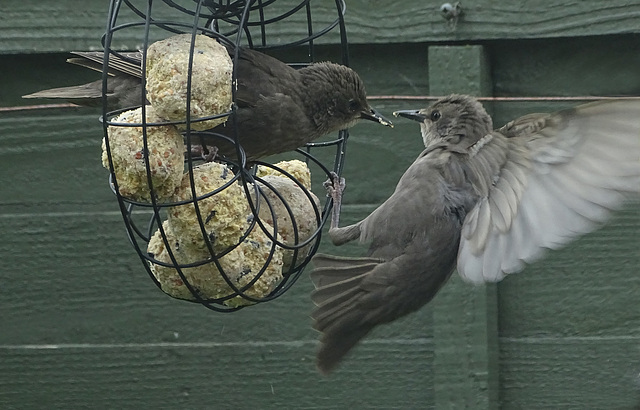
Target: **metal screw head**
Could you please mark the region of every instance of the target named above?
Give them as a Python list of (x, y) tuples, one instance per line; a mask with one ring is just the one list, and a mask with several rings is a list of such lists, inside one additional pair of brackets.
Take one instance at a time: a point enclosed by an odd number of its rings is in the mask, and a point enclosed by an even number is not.
[(441, 5), (440, 10), (443, 17), (447, 20), (457, 19), (462, 13), (462, 8), (459, 2), (453, 4), (449, 3), (445, 3)]

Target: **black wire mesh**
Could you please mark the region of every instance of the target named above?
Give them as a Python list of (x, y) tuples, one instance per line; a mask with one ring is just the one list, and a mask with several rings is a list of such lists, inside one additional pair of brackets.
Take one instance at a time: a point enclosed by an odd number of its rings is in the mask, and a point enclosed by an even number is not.
[[(193, 130), (193, 124), (198, 121), (225, 118), (235, 124), (235, 87), (231, 88), (233, 103), (227, 112), (191, 120), (190, 109), (194, 45), (196, 36), (203, 34), (216, 40), (227, 47), (234, 64), (232, 84), (236, 84), (235, 62), (238, 57), (238, 46), (267, 50), (306, 47), (308, 61), (288, 64), (295, 67), (307, 65), (315, 60), (315, 40), (328, 33), (339, 34), (342, 64), (348, 65), (348, 51), (344, 20), (345, 0), (305, 0), (285, 9), (277, 8), (275, 0), (211, 0), (155, 1), (111, 0), (107, 25), (102, 41), (104, 47), (103, 104), (104, 151), (110, 172), (110, 185), (118, 200), (130, 241), (156, 285), (171, 296), (199, 303), (212, 310), (230, 312), (252, 304), (268, 301), (280, 296), (294, 284), (318, 248), (323, 225), (328, 217), (331, 204), (329, 198), (321, 205), (293, 171), (262, 161), (248, 162), (243, 149), (237, 142), (237, 135), (230, 137), (207, 130), (203, 131)], [(191, 34), (185, 118), (180, 121), (149, 121), (145, 87), (146, 51), (152, 41), (177, 34)], [(140, 97), (141, 116), (139, 121), (124, 123), (116, 118), (135, 106), (110, 112), (107, 108), (107, 89), (109, 58), (128, 60), (129, 56), (115, 50), (121, 35), (140, 39), (142, 54), (142, 91)], [(183, 182), (188, 181), (186, 190), (187, 198), (160, 200), (154, 186), (149, 134), (158, 126), (182, 125), (185, 147)], [(114, 162), (114, 141), (110, 131), (124, 127), (141, 130), (142, 144), (138, 159), (144, 161), (149, 198), (132, 198), (121, 194), (120, 183)], [(239, 197), (244, 200), (250, 212), (234, 242), (223, 249), (218, 249), (216, 235), (206, 225), (217, 212), (209, 209), (211, 201), (237, 190), (241, 186)], [(296, 151), (296, 156), (304, 161), (313, 172), (314, 181), (324, 181), (331, 171), (341, 173), (344, 161), (348, 131), (342, 130), (329, 140), (310, 143)], [(204, 193), (197, 190), (198, 169), (207, 163), (202, 156), (193, 154), (202, 135), (211, 140), (234, 144), (236, 155), (214, 159), (225, 178), (221, 185)], [(194, 229), (199, 229), (199, 245), (206, 247), (206, 255), (187, 260), (179, 253), (188, 243), (179, 243), (167, 223), (169, 216), (188, 208), (195, 211)], [(279, 36), (269, 37), (270, 27), (275, 24), (288, 24), (291, 19), (306, 22), (307, 31), (303, 37), (285, 41)], [(262, 247), (263, 252), (252, 263), (253, 270), (234, 276), (226, 272), (231, 265), (224, 260), (252, 254), (252, 248)], [(305, 203), (303, 215), (291, 202), (291, 197), (279, 191), (269, 174), (288, 180), (295, 191), (294, 198)], [(223, 290), (214, 297), (202, 291), (198, 275), (215, 276)], [(321, 4), (326, 15), (327, 4), (331, 5), (335, 17), (317, 27), (312, 14), (315, 4)], [(281, 275), (260, 294), (253, 291), (266, 273), (279, 270)], [(171, 273), (173, 285), (182, 289), (182, 293), (167, 292), (167, 282), (160, 279), (160, 272)], [(279, 233), (285, 220), (292, 232), (286, 242)], [(313, 226), (303, 235), (301, 229), (302, 219)], [(265, 240), (257, 245), (254, 239), (256, 231)], [(155, 250), (162, 249), (164, 258), (151, 250), (153, 240)], [(199, 150), (206, 152), (210, 147), (202, 146)]]

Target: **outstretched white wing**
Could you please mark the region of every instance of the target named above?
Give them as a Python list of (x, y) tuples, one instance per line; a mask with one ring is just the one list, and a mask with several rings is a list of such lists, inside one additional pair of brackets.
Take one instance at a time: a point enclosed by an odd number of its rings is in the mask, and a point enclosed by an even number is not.
[(640, 100), (618, 100), (593, 103), (549, 115), (529, 115), (507, 125), (500, 130), (508, 137), (509, 149), (507, 160), (487, 196), (480, 201), (467, 216), (463, 228), (458, 257), (458, 272), (466, 280), (477, 283), (501, 280), (505, 275), (523, 270), (525, 264), (537, 260), (545, 248), (557, 249), (577, 236), (593, 230), (608, 219), (612, 210), (619, 208), (628, 194), (640, 192)]

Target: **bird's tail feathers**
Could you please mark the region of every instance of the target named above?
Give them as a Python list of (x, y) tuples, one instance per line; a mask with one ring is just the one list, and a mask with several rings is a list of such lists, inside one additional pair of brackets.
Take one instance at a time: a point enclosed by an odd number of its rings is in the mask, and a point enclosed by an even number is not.
[(88, 59), (85, 57), (74, 57), (66, 59), (66, 62), (72, 64), (93, 70), (93, 71), (102, 72), (103, 67), (101, 62), (99, 63), (95, 61)]
[(343, 257), (321, 254), (316, 254), (313, 259), (313, 263), (315, 267), (314, 271), (310, 275), (316, 289), (329, 285), (336, 282), (351, 278), (370, 271), (376, 265), (383, 261), (377, 258), (361, 257), (363, 258)]
[(313, 258), (315, 269), (310, 275), (316, 289), (312, 294), (312, 300), (317, 307), (311, 315), (314, 322), (314, 328), (322, 333), (321, 346), (317, 355), (317, 366), (322, 373), (326, 374), (332, 371), (346, 354), (364, 337), (369, 333), (376, 323), (368, 318), (369, 311), (360, 306), (361, 299), (366, 296), (366, 292), (361, 285), (364, 279), (383, 261), (375, 258), (357, 258), (341, 257), (319, 254)]
[(88, 84), (55, 88), (41, 91), (34, 93), (22, 96), (22, 98), (57, 99), (66, 99), (64, 100), (102, 98), (102, 89), (99, 87), (94, 87), (92, 82)]
[(323, 374), (327, 375), (336, 368), (346, 354), (363, 338), (371, 331), (373, 325), (361, 326), (351, 328), (348, 332), (344, 331), (337, 333), (333, 333), (329, 336), (324, 336), (321, 341), (321, 346), (317, 353), (317, 357), (316, 362), (318, 370)]

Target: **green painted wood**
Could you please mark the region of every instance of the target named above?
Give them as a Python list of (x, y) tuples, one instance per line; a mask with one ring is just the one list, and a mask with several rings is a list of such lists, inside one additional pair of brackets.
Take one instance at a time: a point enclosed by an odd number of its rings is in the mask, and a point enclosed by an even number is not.
[[(341, 408), (359, 405), (388, 407), (433, 407), (431, 313), (427, 310), (374, 332), (333, 378), (321, 378), (313, 366), (316, 338), (309, 317), (312, 307), (309, 297), (312, 285), (305, 275), (288, 294), (273, 302), (226, 315), (214, 313), (196, 305), (168, 298), (154, 286), (128, 242), (115, 201), (107, 183), (107, 173), (100, 164), (101, 129), (94, 109), (65, 110), (1, 113), (0, 122), (0, 330), (0, 408), (80, 408), (87, 402), (94, 408), (174, 408), (180, 404), (189, 408), (209, 408), (211, 403), (221, 403), (222, 408), (232, 407), (242, 397), (240, 408)], [(365, 184), (357, 182), (361, 174), (365, 182), (368, 144), (386, 148), (378, 153), (382, 159), (389, 151), (385, 141), (386, 129), (374, 124), (360, 124), (351, 133), (355, 175), (349, 189), (355, 204), (344, 212), (345, 224), (362, 218), (372, 210), (371, 201), (379, 201), (392, 187), (388, 181), (372, 196)], [(408, 133), (411, 137), (398, 144), (397, 158), (410, 162), (420, 138)], [(397, 179), (406, 163), (387, 162), (379, 171), (388, 172)], [(362, 253), (362, 247), (355, 245), (337, 250), (343, 253)], [(396, 367), (388, 364), (393, 360), (407, 372), (403, 377), (395, 377)], [(236, 374), (235, 367), (244, 368), (236, 377), (213, 377), (227, 371)], [(314, 179), (316, 193), (322, 196), (321, 179)], [(278, 379), (263, 385), (264, 377)], [(183, 357), (168, 362), (164, 356)], [(322, 248), (334, 251), (325, 240)], [(368, 170), (375, 182), (381, 178)], [(389, 105), (388, 111), (402, 107)], [(271, 383), (277, 395), (271, 396)], [(403, 399), (394, 395), (401, 390)], [(264, 385), (269, 395), (263, 396)]]
[[(637, 409), (640, 404), (638, 377), (640, 358), (638, 332), (640, 328), (640, 310), (637, 305), (639, 284), (638, 269), (640, 265), (639, 207), (637, 202), (632, 202), (601, 230), (586, 236), (562, 250), (548, 253), (546, 259), (499, 283), (500, 364), (501, 401), (505, 409), (538, 408), (600, 408)], [(628, 66), (638, 64), (638, 44), (636, 36), (614, 36), (588, 39), (559, 39), (552, 42), (536, 41), (526, 42), (524, 47), (516, 42), (501, 42), (490, 47), (495, 95), (568, 95), (637, 95), (640, 90), (640, 73)], [(496, 102), (493, 107), (497, 126), (526, 113), (556, 110), (578, 104), (563, 102)]]
[(634, 67), (640, 66), (640, 35), (608, 36), (585, 38), (566, 38), (549, 41), (539, 40), (494, 42), (489, 45), (494, 84), (494, 92), (496, 96), (518, 95), (523, 96), (559, 96), (636, 95), (640, 94), (640, 75)]
[[(77, 343), (105, 343), (178, 340), (195, 341), (200, 339), (227, 342), (238, 340), (278, 340), (284, 335), (293, 339), (315, 339), (315, 333), (311, 330), (309, 316), (312, 306), (308, 296), (312, 288), (310, 281), (304, 276), (292, 290), (276, 301), (242, 310), (232, 314), (215, 314), (195, 304), (168, 298), (150, 280), (126, 238), (120, 216), (117, 212), (85, 212), (27, 213), (7, 213), (0, 217), (0, 254), (3, 260), (2, 281), (3, 311), (12, 313), (0, 318), (3, 328), (13, 330), (0, 333), (0, 344)], [(422, 338), (429, 337), (430, 320), (415, 317), (390, 332), (388, 328), (378, 333), (377, 338)], [(361, 217), (371, 210), (365, 208), (345, 214), (345, 223)], [(356, 246), (340, 248), (340, 254), (361, 252)]]
[[(1, 91), (0, 96), (0, 107), (9, 107), (22, 106), (49, 103), (53, 101), (29, 99), (22, 99), (21, 96), (45, 89), (82, 84), (99, 80), (102, 74), (85, 68), (66, 63), (66, 59), (72, 56), (66, 53), (3, 55), (0, 61), (0, 84)], [(90, 112), (83, 109), (83, 113)], [(47, 114), (41, 110), (40, 114)], [(100, 109), (92, 112), (98, 113)], [(67, 112), (75, 112), (71, 110)], [(15, 113), (11, 115), (19, 115)]]
[[(355, 405), (411, 408), (415, 404), (432, 407), (430, 385), (433, 345), (428, 335), (429, 319), (418, 314), (372, 335), (350, 358), (349, 362), (333, 378), (322, 378), (313, 367), (316, 334), (310, 328), (310, 282), (305, 278), (281, 299), (229, 315), (215, 314), (195, 305), (170, 299), (160, 293), (145, 275), (125, 240), (118, 215), (107, 213), (103, 215), (35, 215), (37, 222), (17, 214), (1, 220), (0, 254), (5, 264), (13, 268), (1, 272), (2, 310), (0, 340), (0, 408), (82, 408), (88, 400), (93, 408), (171, 408), (180, 404), (192, 408), (208, 408), (212, 402), (224, 408), (232, 407), (242, 397), (240, 408), (273, 408), (294, 406), (298, 408), (342, 408)], [(395, 366), (389, 366), (389, 360), (396, 360), (405, 373), (397, 378)], [(347, 212), (345, 221), (362, 217), (363, 209), (355, 214)], [(402, 399), (393, 393), (403, 391)]]
[[(312, 351), (314, 341), (282, 341), (275, 343), (243, 341), (227, 344), (210, 343), (192, 344), (149, 344), (131, 345), (63, 346), (56, 348), (0, 348), (0, 403), (3, 409), (82, 409), (181, 409), (277, 409), (281, 408), (310, 409), (381, 408), (428, 408), (434, 406), (423, 386), (431, 384), (428, 361), (431, 354), (430, 342), (421, 340), (407, 345), (382, 342), (364, 344), (361, 349), (366, 360), (331, 378), (322, 377), (314, 370)], [(403, 355), (408, 360), (400, 374), (381, 357)]]
[(640, 367), (640, 338), (623, 336), (603, 337), (580, 337), (570, 338), (535, 337), (524, 339), (500, 339), (501, 355), (501, 362), (509, 365), (501, 367), (501, 408), (506, 409), (608, 409), (637, 410), (640, 406), (640, 391), (638, 378)]
[[(356, 44), (416, 42), (439, 42), (537, 38), (552, 38), (640, 32), (637, 21), (640, 16), (640, 2), (619, 0), (604, 2), (593, 0), (577, 2), (555, 0), (541, 0), (522, 2), (499, 2), (484, 0), (462, 3), (463, 13), (454, 28), (441, 16), (440, 7), (445, 1), (428, 3), (418, 0), (408, 0), (401, 3), (364, 0), (352, 0), (347, 2), (346, 20), (350, 42)], [(96, 49), (100, 47), (99, 40), (106, 26), (107, 2), (87, 2), (80, 0), (62, 0), (54, 2), (41, 2), (34, 0), (4, 0), (0, 6), (0, 53), (49, 52)], [(306, 37), (307, 31), (305, 8), (282, 21), (269, 27), (268, 44), (275, 44)], [(314, 31), (319, 31), (336, 19), (335, 0), (313, 0)], [(118, 32), (114, 44), (118, 48), (137, 48), (143, 43), (143, 37), (138, 27)], [(168, 7), (162, 2), (156, 0), (151, 14), (157, 19), (170, 18), (175, 21), (189, 24), (193, 21), (191, 17)], [(276, 16), (298, 4), (300, 0), (281, 0), (270, 5), (266, 11), (266, 18)], [(339, 43), (339, 35), (335, 31), (317, 41), (319, 43)], [(122, 11), (121, 23), (141, 21), (133, 13)], [(192, 10), (195, 3), (190, 0), (176, 2)], [(152, 39), (164, 38), (167, 33), (153, 32)], [(141, 9), (145, 9), (147, 1), (132, 1)], [(252, 35), (257, 39), (260, 31), (255, 30)]]
[[(435, 382), (436, 408), (441, 409), (474, 408), (474, 409), (493, 409), (498, 407), (498, 383), (497, 304), (496, 287), (492, 284), (474, 287), (464, 283), (456, 276), (446, 284), (433, 301), (434, 317), (435, 367)], [(479, 96), (491, 95), (491, 80), (487, 52), (483, 46), (430, 46), (428, 55), (429, 63), (428, 72), (431, 95), (445, 95), (453, 92), (464, 93)]]
[(499, 285), (500, 361), (501, 397), (505, 410), (536, 407), (637, 409), (640, 404), (640, 387), (638, 383), (640, 368), (640, 309), (637, 304), (640, 281), (638, 270), (640, 263), (640, 203), (632, 202), (602, 229), (583, 238), (560, 251), (550, 252), (544, 262), (530, 266), (521, 273), (508, 278)]
[(572, 2), (568, 1), (540, 0), (521, 2), (498, 2), (490, 0), (478, 0), (471, 2), (460, 2), (463, 12), (454, 28), (441, 16), (440, 7), (446, 3), (455, 4), (455, 2), (424, 2), (417, 0), (398, 3), (392, 6), (383, 1), (356, 0), (348, 2), (349, 7), (347, 17), (350, 39), (354, 42), (430, 42), (471, 41), (502, 39), (546, 38), (638, 32), (637, 18), (640, 11), (640, 5), (637, 1), (627, 2), (619, 1), (603, 3), (595, 1)]
[[(0, 112), (0, 409), (83, 408), (210, 408), (214, 406), (248, 408), (442, 408), (442, 380), (462, 380), (473, 387), (461, 397), (471, 400), (488, 379), (474, 364), (479, 362), (477, 352), (463, 345), (456, 359), (434, 335), (461, 330), (444, 322), (450, 313), (464, 328), (486, 320), (485, 314), (460, 317), (457, 304), (476, 305), (483, 296), (454, 276), (434, 302), (415, 314), (376, 329), (330, 378), (319, 377), (312, 365), (317, 335), (310, 328), (311, 284), (305, 274), (287, 294), (273, 302), (226, 315), (164, 296), (150, 280), (128, 242), (105, 172), (99, 163), (101, 130), (97, 110), (75, 109), (50, 111)], [(498, 285), (498, 292), (500, 399), (503, 408), (637, 408), (638, 392), (640, 311), (637, 307), (640, 228), (639, 204), (631, 204), (607, 226)], [(639, 82), (637, 34), (538, 41), (496, 41), (485, 45), (496, 96), (605, 94), (636, 93)], [(346, 224), (363, 218), (390, 194), (400, 176), (422, 148), (417, 124), (397, 118), (394, 130), (363, 122), (352, 129), (345, 172), (348, 183), (342, 222)], [(352, 45), (352, 65), (363, 75), (369, 94), (426, 94), (439, 83), (430, 84), (426, 44)], [(24, 104), (19, 95), (39, 89), (97, 79), (95, 74), (65, 65), (66, 53), (43, 55), (5, 55), (0, 61), (0, 107)], [(498, 125), (530, 111), (549, 111), (575, 103), (535, 102), (495, 102), (492, 107)], [(376, 106), (386, 115), (397, 109), (421, 108), (426, 101), (375, 101)], [(323, 239), (321, 251), (347, 255), (361, 255), (365, 248), (355, 243), (336, 248)], [(339, 57), (334, 47), (320, 47), (319, 58)], [(314, 191), (322, 197), (321, 180), (314, 178)], [(301, 58), (298, 51), (284, 55), (292, 59)]]
[[(585, 237), (560, 251), (548, 251), (543, 264), (534, 264), (520, 274), (515, 275), (500, 283), (500, 336), (510, 338), (525, 338), (543, 335), (553, 337), (596, 336), (625, 336), (640, 337), (640, 325), (638, 321), (640, 310), (636, 303), (640, 286), (638, 271), (640, 264), (640, 238), (638, 228), (640, 221), (640, 202), (631, 202), (621, 211), (617, 213), (612, 221), (600, 230)], [(640, 367), (640, 356), (635, 359)], [(551, 314), (554, 320), (548, 320)]]
[(2, 179), (0, 206), (4, 212), (27, 212), (76, 211), (75, 207), (81, 207), (87, 204), (102, 209), (100, 205), (114, 198), (107, 186), (108, 173), (101, 166), (101, 151), (100, 144), (102, 132), (96, 115), (83, 115), (78, 112), (72, 113), (65, 110), (42, 114), (33, 113), (29, 116), (21, 116), (10, 118), (0, 118), (0, 172)]
[(467, 45), (463, 46), (430, 46), (428, 56), (429, 66), (428, 68), (430, 95), (446, 95), (452, 93), (458, 93), (479, 96), (490, 96), (492, 88), (490, 67), (487, 51), (483, 46)]

